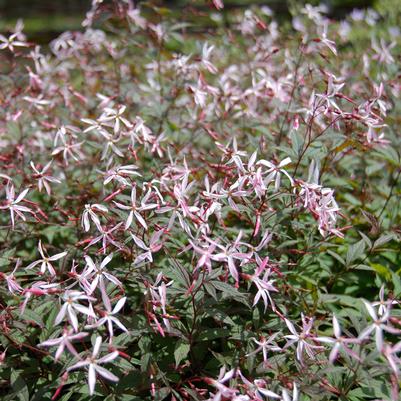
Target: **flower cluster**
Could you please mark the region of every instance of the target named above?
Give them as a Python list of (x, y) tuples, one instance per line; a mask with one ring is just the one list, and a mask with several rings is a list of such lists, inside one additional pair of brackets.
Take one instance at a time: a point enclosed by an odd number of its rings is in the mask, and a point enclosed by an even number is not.
[[(342, 22), (331, 21), (324, 6), (295, 6), (292, 27), (280, 27), (269, 7), (228, 12), (226, 21), (218, 11), (225, 7), (222, 1), (212, 1), (215, 9), (206, 19), (215, 27), (215, 36), (192, 31), (202, 13), (189, 6), (182, 15), (148, 4), (141, 10), (130, 0), (105, 2), (94, 0), (79, 32), (64, 32), (45, 49), (28, 42), (20, 21), (7, 37), (0, 34), (0, 52), (4, 53), (6, 74), (1, 71), (0, 152), (0, 340), (0, 380), (6, 384), (7, 399), (23, 398), (68, 399), (80, 393), (79, 399), (152, 399), (228, 401), (363, 399), (399, 400), (401, 333), (399, 252), (401, 213), (398, 200), (401, 169), (397, 131), (400, 87), (395, 63), (400, 35), (392, 26), (392, 41), (375, 26), (378, 13), (358, 10)], [(367, 31), (367, 37), (357, 36), (360, 29)], [(362, 49), (356, 58), (352, 46)]]

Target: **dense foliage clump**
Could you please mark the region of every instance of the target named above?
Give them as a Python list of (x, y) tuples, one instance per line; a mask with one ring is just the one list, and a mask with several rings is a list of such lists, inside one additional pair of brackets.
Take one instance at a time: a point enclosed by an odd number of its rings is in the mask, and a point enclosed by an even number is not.
[(400, 172), (399, 27), (386, 24), (385, 16), (373, 10), (355, 10), (344, 22), (327, 19), (324, 7), (294, 8), (292, 21), (278, 23), (268, 7), (225, 13), (222, 2), (216, 0), (207, 14), (189, 6), (177, 13), (145, 3), (140, 10), (128, 1), (103, 2), (95, 0), (83, 23), (83, 32), (65, 32), (44, 49), (28, 41), (21, 22), (0, 40), (2, 62), (0, 80), (0, 308), (0, 391), (2, 400), (211, 400), (216, 401), (287, 400), (399, 400), (401, 334)]

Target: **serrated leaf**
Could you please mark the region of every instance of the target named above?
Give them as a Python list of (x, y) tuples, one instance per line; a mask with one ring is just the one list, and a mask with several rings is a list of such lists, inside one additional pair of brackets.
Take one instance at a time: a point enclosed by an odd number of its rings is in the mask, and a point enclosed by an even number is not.
[(218, 338), (228, 337), (230, 334), (230, 330), (225, 328), (213, 328), (209, 329), (203, 330), (201, 334), (197, 337), (197, 341), (207, 341), (212, 340)]
[(376, 248), (389, 242), (395, 238), (395, 235), (391, 233), (390, 234), (386, 234), (378, 238), (374, 243), (374, 248)]
[(38, 326), (43, 327), (44, 327), (44, 324), (42, 319), (40, 315), (33, 311), (29, 309), (25, 309), (24, 313), (21, 316), (21, 318), (27, 321), (31, 321), (37, 324)]
[(365, 247), (365, 240), (361, 240), (355, 244), (349, 246), (346, 257), (346, 265), (348, 265), (348, 266), (354, 261), (361, 257), (362, 257)]
[(11, 385), (14, 391), (17, 398), (21, 401), (29, 401), (29, 391), (27, 386), (24, 380), (18, 372), (12, 369), (10, 377), (11, 381)]
[(190, 346), (189, 344), (182, 341), (178, 341), (175, 348), (174, 353), (176, 368), (178, 367), (182, 360), (184, 360), (187, 356), (189, 352), (190, 348)]

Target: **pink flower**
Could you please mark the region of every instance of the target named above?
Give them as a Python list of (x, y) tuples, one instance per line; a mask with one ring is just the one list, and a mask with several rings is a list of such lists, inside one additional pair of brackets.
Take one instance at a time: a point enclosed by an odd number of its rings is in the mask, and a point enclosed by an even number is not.
[(53, 266), (50, 262), (52, 262), (60, 259), (67, 255), (66, 251), (49, 257), (45, 255), (46, 251), (42, 246), (41, 240), (39, 240), (38, 249), (42, 259), (36, 261), (30, 264), (26, 267), (27, 270), (31, 269), (36, 266), (36, 265), (41, 264), (40, 273), (44, 274), (47, 269), (51, 275), (55, 277), (56, 273)]
[(266, 339), (265, 337), (261, 337), (260, 341), (259, 341), (254, 338), (251, 339), (258, 345), (258, 348), (250, 353), (249, 353), (245, 356), (249, 356), (254, 355), (262, 351), (264, 364), (265, 363), (267, 362), (267, 353), (269, 350), (274, 351), (279, 351), (282, 349), (281, 348), (277, 346), (278, 345), (272, 341), (277, 337), (278, 333), (273, 334), (273, 335)]
[(64, 319), (67, 314), (69, 319), (76, 333), (78, 330), (78, 321), (76, 312), (79, 312), (87, 316), (96, 317), (92, 309), (89, 308), (78, 303), (78, 301), (84, 300), (89, 302), (97, 299), (88, 296), (82, 292), (71, 290), (67, 290), (62, 296), (64, 303), (60, 310), (55, 319), (55, 325), (60, 324)]
[(106, 280), (114, 284), (119, 287), (122, 287), (122, 284), (115, 276), (105, 270), (107, 264), (113, 259), (113, 253), (105, 257), (99, 267), (95, 264), (90, 256), (85, 256), (86, 266), (85, 270), (82, 274), (88, 281), (92, 280), (89, 290), (89, 295), (91, 295), (97, 287), (99, 285), (103, 300), (107, 298), (106, 284), (105, 282)]
[(55, 360), (58, 360), (61, 355), (66, 347), (73, 355), (79, 357), (77, 352), (71, 342), (75, 340), (80, 340), (88, 335), (88, 333), (84, 332), (73, 334), (73, 330), (69, 328), (64, 328), (62, 336), (58, 338), (54, 339), (50, 339), (39, 344), (39, 346), (46, 347), (58, 346), (55, 356)]
[(356, 338), (349, 338), (342, 336), (341, 329), (337, 319), (335, 315), (333, 315), (333, 324), (334, 334), (335, 338), (325, 337), (317, 337), (316, 340), (325, 343), (333, 344), (333, 347), (330, 353), (329, 360), (332, 364), (336, 360), (339, 352), (342, 348), (347, 354), (359, 361), (360, 359), (358, 355), (351, 349), (346, 344), (355, 344), (360, 342), (360, 340)]
[(293, 187), (294, 183), (292, 177), (282, 168), (291, 163), (291, 158), (287, 157), (278, 164), (277, 165), (269, 161), (265, 160), (261, 160), (256, 163), (268, 167), (268, 170), (265, 172), (269, 174), (265, 178), (266, 183), (269, 184), (270, 182), (275, 181), (275, 189), (277, 192), (280, 187), (281, 179), (281, 174), (286, 175), (290, 182)]
[(400, 334), (401, 330), (395, 328), (388, 325), (388, 321), (390, 314), (390, 309), (388, 308), (382, 316), (378, 317), (374, 308), (370, 302), (363, 300), (365, 306), (370, 316), (373, 320), (373, 323), (367, 327), (361, 332), (359, 336), (359, 340), (363, 340), (367, 338), (374, 330), (375, 334), (376, 347), (379, 352), (381, 352), (383, 347), (383, 331), (385, 331), (394, 334)]
[(30, 208), (20, 205), (19, 204), (28, 193), (29, 189), (26, 189), (21, 192), (17, 198), (15, 198), (15, 192), (14, 185), (9, 181), (6, 187), (6, 205), (0, 207), (0, 209), (9, 209), (11, 217), (12, 226), (14, 229), (15, 223), (15, 219), (14, 215), (16, 214), (24, 221), (26, 221), (26, 217), (24, 216), (23, 212), (30, 213), (34, 213)]
[(72, 370), (78, 369), (84, 367), (88, 367), (88, 379), (89, 391), (90, 395), (93, 395), (95, 387), (96, 381), (96, 374), (98, 374), (104, 378), (108, 380), (116, 382), (120, 379), (99, 365), (110, 362), (117, 358), (119, 354), (118, 351), (115, 351), (106, 355), (101, 358), (97, 358), (99, 353), (102, 342), (102, 338), (98, 336), (95, 341), (95, 346), (94, 344), (92, 355), (87, 357), (85, 360), (77, 362), (77, 363), (67, 368), (68, 372)]
[(131, 204), (130, 206), (119, 203), (114, 201), (114, 204), (119, 208), (123, 210), (129, 210), (130, 212), (126, 221), (125, 226), (125, 231), (131, 226), (134, 216), (143, 227), (147, 231), (148, 227), (143, 217), (139, 212), (142, 211), (154, 209), (159, 205), (155, 204), (146, 204), (141, 201), (141, 206), (136, 206), (136, 188), (134, 185), (131, 191)]
[(293, 324), (287, 319), (284, 320), (286, 324), (292, 335), (285, 335), (284, 337), (289, 340), (283, 349), (285, 349), (292, 345), (296, 343), (297, 345), (296, 352), (296, 356), (299, 362), (303, 365), (303, 356), (304, 350), (310, 358), (314, 358), (314, 354), (313, 349), (322, 349), (322, 347), (311, 344), (308, 340), (315, 338), (310, 332), (312, 328), (313, 322), (313, 318), (305, 317), (302, 313), (302, 331), (298, 334)]
[(93, 324), (84, 327), (90, 329), (97, 328), (103, 325), (107, 325), (109, 333), (110, 339), (114, 336), (113, 325), (114, 323), (118, 327), (124, 332), (128, 332), (127, 328), (114, 316), (122, 309), (126, 301), (126, 297), (121, 298), (114, 307), (112, 311), (111, 304), (108, 296), (102, 297), (107, 311), (103, 311), (103, 317)]
[(20, 259), (18, 259), (16, 264), (12, 272), (8, 275), (4, 273), (0, 272), (0, 277), (3, 277), (6, 281), (8, 288), (8, 289), (11, 294), (20, 293), (24, 290), (23, 289), (17, 282), (14, 274), (18, 268), (20, 264)]
[(97, 227), (100, 227), (100, 222), (99, 218), (96, 213), (99, 212), (107, 213), (108, 209), (104, 206), (99, 204), (85, 204), (85, 209), (82, 215), (81, 222), (81, 224), (85, 231), (89, 231), (90, 229), (90, 219), (94, 222)]
[(51, 193), (51, 189), (49, 183), (49, 182), (54, 183), (61, 183), (61, 181), (47, 174), (45, 174), (48, 169), (50, 168), (52, 161), (51, 161), (45, 165), (41, 171), (38, 170), (35, 166), (33, 162), (31, 160), (30, 164), (35, 173), (34, 178), (38, 180), (38, 188), (40, 193), (44, 187), (45, 188), (48, 195), (52, 194)]

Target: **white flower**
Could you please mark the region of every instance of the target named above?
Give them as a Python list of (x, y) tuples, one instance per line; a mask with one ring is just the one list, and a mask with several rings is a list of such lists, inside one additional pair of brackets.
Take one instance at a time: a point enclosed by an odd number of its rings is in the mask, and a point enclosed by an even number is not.
[(13, 229), (15, 225), (15, 214), (17, 214), (22, 220), (26, 221), (26, 217), (24, 216), (23, 212), (34, 213), (30, 208), (20, 205), (19, 204), (23, 199), (26, 195), (30, 189), (26, 189), (21, 192), (17, 198), (15, 198), (15, 191), (14, 186), (10, 181), (6, 187), (6, 205), (0, 207), (0, 209), (9, 209), (10, 211), (12, 225)]
[(365, 328), (359, 336), (359, 339), (362, 340), (366, 338), (375, 330), (375, 338), (377, 350), (381, 352), (383, 348), (383, 331), (389, 332), (393, 334), (400, 334), (401, 330), (392, 327), (387, 325), (388, 320), (390, 316), (390, 309), (388, 308), (384, 314), (379, 318), (376, 313), (375, 308), (367, 301), (363, 300), (365, 306), (371, 318), (373, 319), (373, 323), (369, 326)]
[(83, 227), (86, 232), (90, 230), (90, 221), (89, 216), (98, 228), (99, 226), (100, 228), (100, 221), (96, 213), (98, 211), (106, 213), (108, 212), (108, 210), (105, 206), (98, 204), (85, 204), (85, 209), (82, 215), (81, 222), (82, 227)]
[(136, 188), (134, 185), (131, 191), (131, 204), (130, 206), (119, 203), (114, 201), (114, 204), (119, 208), (123, 210), (129, 210), (130, 212), (126, 221), (125, 226), (125, 231), (131, 226), (134, 216), (143, 227), (147, 231), (147, 225), (145, 221), (139, 212), (156, 208), (159, 205), (155, 204), (146, 204), (142, 201), (140, 206), (136, 206)]
[(65, 302), (56, 317), (55, 321), (55, 325), (58, 325), (64, 318), (67, 313), (73, 327), (76, 332), (78, 331), (78, 321), (76, 311), (91, 317), (96, 318), (96, 316), (91, 308), (89, 308), (78, 303), (78, 301), (85, 300), (90, 302), (95, 300), (95, 298), (90, 297), (81, 292), (73, 290), (66, 290), (62, 297)]
[(77, 352), (71, 343), (71, 342), (75, 340), (79, 340), (87, 336), (89, 333), (84, 332), (73, 334), (73, 330), (65, 328), (61, 337), (53, 339), (50, 339), (39, 344), (39, 346), (48, 347), (54, 346), (58, 346), (55, 356), (55, 360), (58, 360), (61, 355), (66, 347), (73, 355), (78, 356)]
[(109, 298), (107, 296), (103, 298), (106, 309), (107, 310), (103, 312), (104, 316), (95, 323), (84, 327), (90, 329), (99, 327), (103, 325), (107, 325), (110, 337), (111, 340), (114, 334), (113, 328), (113, 324), (119, 327), (122, 331), (128, 332), (127, 328), (114, 316), (122, 309), (126, 301), (126, 297), (121, 298), (114, 307), (111, 311), (111, 306)]
[(35, 166), (33, 162), (31, 160), (30, 164), (35, 173), (34, 178), (38, 180), (38, 188), (40, 193), (44, 187), (49, 196), (51, 194), (51, 190), (50, 186), (48, 182), (57, 183), (61, 183), (61, 181), (49, 175), (45, 174), (48, 169), (50, 168), (52, 161), (48, 163), (43, 167), (42, 171), (39, 171)]
[(120, 288), (123, 284), (114, 276), (106, 271), (105, 267), (112, 260), (113, 254), (111, 254), (104, 258), (99, 267), (95, 264), (90, 256), (85, 256), (86, 266), (85, 270), (82, 274), (88, 279), (93, 279), (90, 286), (89, 294), (92, 294), (99, 284), (102, 295), (104, 300), (107, 296), (105, 280), (108, 280)]
[(93, 395), (95, 387), (96, 381), (96, 373), (105, 378), (111, 381), (117, 382), (120, 379), (99, 365), (101, 364), (109, 362), (115, 359), (119, 355), (118, 351), (115, 351), (102, 357), (103, 358), (97, 358), (102, 343), (102, 339), (99, 335), (96, 339), (93, 349), (92, 355), (87, 357), (86, 360), (78, 362), (72, 366), (66, 369), (69, 371), (83, 367), (88, 367), (88, 379), (89, 391), (90, 395)]
[(54, 269), (52, 264), (50, 262), (58, 260), (64, 257), (67, 253), (66, 251), (61, 253), (59, 253), (50, 257), (45, 255), (45, 250), (42, 246), (41, 240), (39, 240), (38, 248), (39, 252), (42, 257), (42, 259), (36, 261), (30, 264), (25, 268), (27, 269), (31, 269), (37, 265), (41, 263), (41, 267), (40, 270), (41, 274), (44, 274), (47, 269), (51, 275), (55, 277), (56, 273)]
[(112, 108), (107, 108), (107, 106), (104, 110), (104, 114), (97, 120), (102, 123), (105, 122), (110, 122), (114, 121), (114, 133), (118, 133), (120, 130), (120, 123), (122, 123), (128, 128), (132, 128), (133, 126), (128, 120), (123, 117), (122, 116), (122, 115), (126, 109), (126, 106), (119, 106), (117, 110)]
[(267, 183), (267, 184), (274, 180), (275, 182), (275, 188), (276, 192), (279, 189), (281, 181), (281, 173), (285, 174), (288, 178), (290, 181), (291, 185), (294, 185), (294, 182), (292, 178), (283, 168), (285, 166), (291, 163), (291, 159), (288, 157), (283, 160), (277, 165), (269, 161), (263, 160), (258, 161), (257, 164), (261, 164), (267, 167), (268, 167), (267, 173), (269, 173), (265, 179)]

